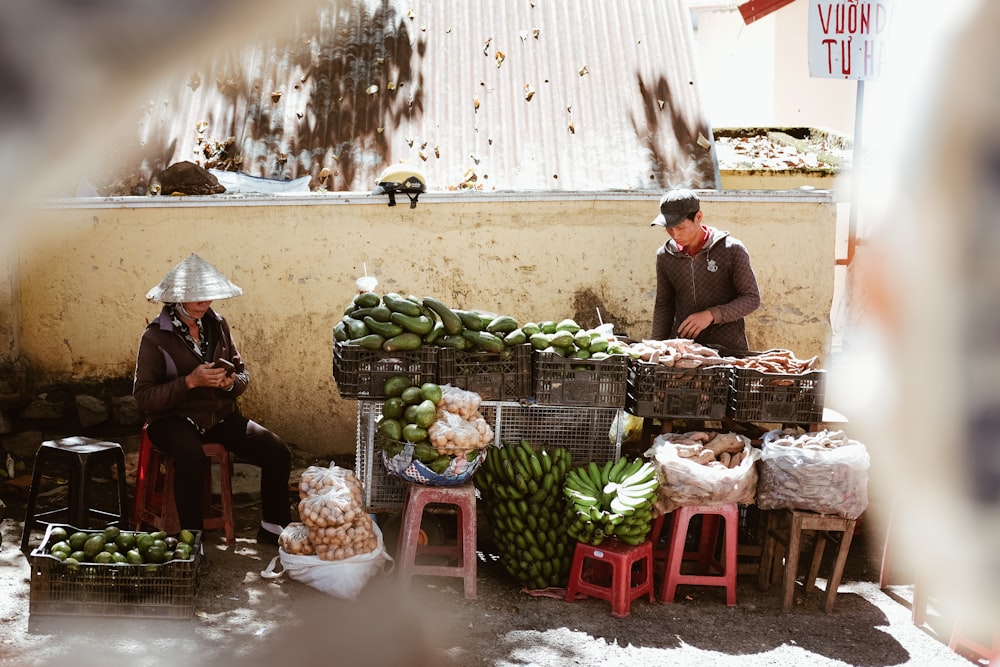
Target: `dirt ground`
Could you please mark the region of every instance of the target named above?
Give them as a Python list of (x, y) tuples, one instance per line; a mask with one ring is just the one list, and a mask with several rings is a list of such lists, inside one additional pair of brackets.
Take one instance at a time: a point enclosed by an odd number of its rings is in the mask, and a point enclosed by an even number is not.
[(864, 522), (855, 539), (833, 614), (822, 612), (824, 578), (813, 592), (797, 591), (795, 609), (781, 612), (779, 586), (760, 592), (754, 576), (740, 576), (736, 607), (726, 607), (723, 588), (682, 586), (674, 604), (635, 600), (629, 618), (613, 618), (608, 602), (591, 599), (573, 601), (527, 593), (498, 565), (486, 535), (481, 535), (476, 599), (465, 599), (460, 579), (420, 577), (405, 592), (391, 570), (371, 580), (355, 601), (333, 598), (287, 576), (267, 578), (261, 574), (277, 554), (277, 547), (257, 544), (254, 538), (260, 509), (252, 489), (237, 493), (237, 543), (229, 548), (219, 532), (206, 533), (209, 568), (198, 576), (194, 616), (176, 620), (101, 618), (29, 614), (30, 566), (19, 550), (24, 510), (23, 495), (4, 493), (0, 576), (0, 666), (81, 667), (127, 664), (133, 667), (172, 665), (192, 667), (239, 661), (241, 665), (316, 664), (359, 666), (488, 665), (498, 667), (522, 665), (735, 665), (778, 665), (939, 666), (976, 664), (947, 648), (948, 623), (931, 608), (928, 625), (915, 627), (910, 616), (911, 586), (877, 587), (881, 536)]

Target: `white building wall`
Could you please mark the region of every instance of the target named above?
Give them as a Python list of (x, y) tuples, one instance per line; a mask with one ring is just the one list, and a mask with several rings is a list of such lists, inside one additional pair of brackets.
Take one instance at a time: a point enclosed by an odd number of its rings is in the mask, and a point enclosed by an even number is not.
[(695, 32), (703, 104), (713, 127), (759, 127), (788, 126), (822, 128), (852, 136), (854, 131), (857, 82), (809, 77), (807, 47), (809, 2), (799, 0), (749, 25), (745, 25), (736, 2), (699, 2), (692, 0), (690, 4)]

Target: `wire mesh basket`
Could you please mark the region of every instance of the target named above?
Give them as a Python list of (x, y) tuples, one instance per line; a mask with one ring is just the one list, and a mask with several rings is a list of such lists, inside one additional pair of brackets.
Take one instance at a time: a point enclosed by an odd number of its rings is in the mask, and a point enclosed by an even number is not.
[[(601, 464), (620, 455), (623, 430), (622, 421), (615, 418), (620, 408), (535, 405), (497, 401), (480, 404), (480, 412), (494, 430), (494, 445), (526, 439), (538, 446), (561, 447), (569, 451), (576, 465), (594, 461)], [(358, 400), (357, 443), (355, 472), (362, 485), (362, 502), (368, 511), (397, 511), (401, 509), (409, 483), (388, 472), (383, 462), (376, 438), (377, 434), (376, 424), (381, 416), (382, 400)]]

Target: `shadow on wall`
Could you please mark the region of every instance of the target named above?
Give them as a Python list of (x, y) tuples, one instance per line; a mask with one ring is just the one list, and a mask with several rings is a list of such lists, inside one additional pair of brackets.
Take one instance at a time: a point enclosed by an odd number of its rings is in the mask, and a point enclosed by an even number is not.
[(234, 53), (216, 54), (202, 72), (193, 72), (183, 85), (176, 85), (160, 102), (161, 110), (147, 104), (137, 153), (91, 181), (106, 196), (141, 195), (148, 192), (156, 175), (172, 163), (190, 159), (189, 145), (195, 145), (195, 161), (205, 168), (240, 172), (268, 179), (287, 180), (310, 176), (310, 189), (367, 190), (369, 184), (358, 182), (359, 166), (391, 162), (387, 139), (402, 122), (423, 114), (423, 73), (415, 61), (426, 47), (423, 37), (412, 45), (406, 19), (389, 3), (370, 11), (366, 5), (327, 0), (305, 8), (308, 13), (293, 33)]
[[(687, 117), (675, 107), (675, 99), (668, 80), (662, 77), (651, 83), (644, 80), (641, 75), (637, 75), (637, 83), (645, 112), (645, 119), (631, 118), (639, 142), (650, 152), (650, 164), (660, 187), (703, 187), (714, 182), (715, 167), (708, 142), (709, 130), (707, 125), (689, 123)], [(661, 147), (669, 144), (655, 138), (662, 133), (673, 134), (679, 151), (672, 155), (665, 154)], [(664, 117), (661, 110), (664, 105), (670, 106), (668, 114)]]

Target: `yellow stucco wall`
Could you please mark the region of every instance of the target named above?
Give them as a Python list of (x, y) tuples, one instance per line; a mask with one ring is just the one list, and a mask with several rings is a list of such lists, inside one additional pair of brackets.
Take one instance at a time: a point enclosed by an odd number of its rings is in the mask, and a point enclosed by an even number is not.
[[(21, 352), (39, 377), (52, 381), (131, 377), (140, 331), (159, 309), (143, 297), (183, 255), (198, 252), (244, 289), (244, 296), (214, 304), (228, 318), (251, 373), (251, 385), (242, 403), (245, 414), (274, 429), (302, 450), (330, 454), (354, 451), (356, 402), (340, 399), (331, 374), (332, 331), (364, 268), (379, 279), (378, 291), (437, 297), (454, 307), (487, 309), (525, 320), (577, 318), (596, 324), (596, 308), (621, 331), (639, 339), (649, 334), (654, 296), (654, 253), (666, 238), (662, 229), (649, 227), (659, 198), (654, 194), (506, 195), (426, 193), (414, 209), (365, 195), (332, 195), (303, 197), (134, 199), (55, 202), (33, 211), (20, 227), (16, 276)], [(748, 245), (762, 290), (763, 307), (748, 320), (751, 348), (786, 347), (802, 357), (825, 353), (828, 342), (833, 280), (836, 209), (830, 192), (759, 192), (704, 192), (705, 222), (730, 231)]]
[(721, 169), (720, 176), (723, 190), (794, 190), (800, 188), (810, 188), (834, 191), (835, 199), (841, 202), (850, 201), (850, 171), (834, 172), (827, 170), (790, 170), (786, 171), (758, 169)]

